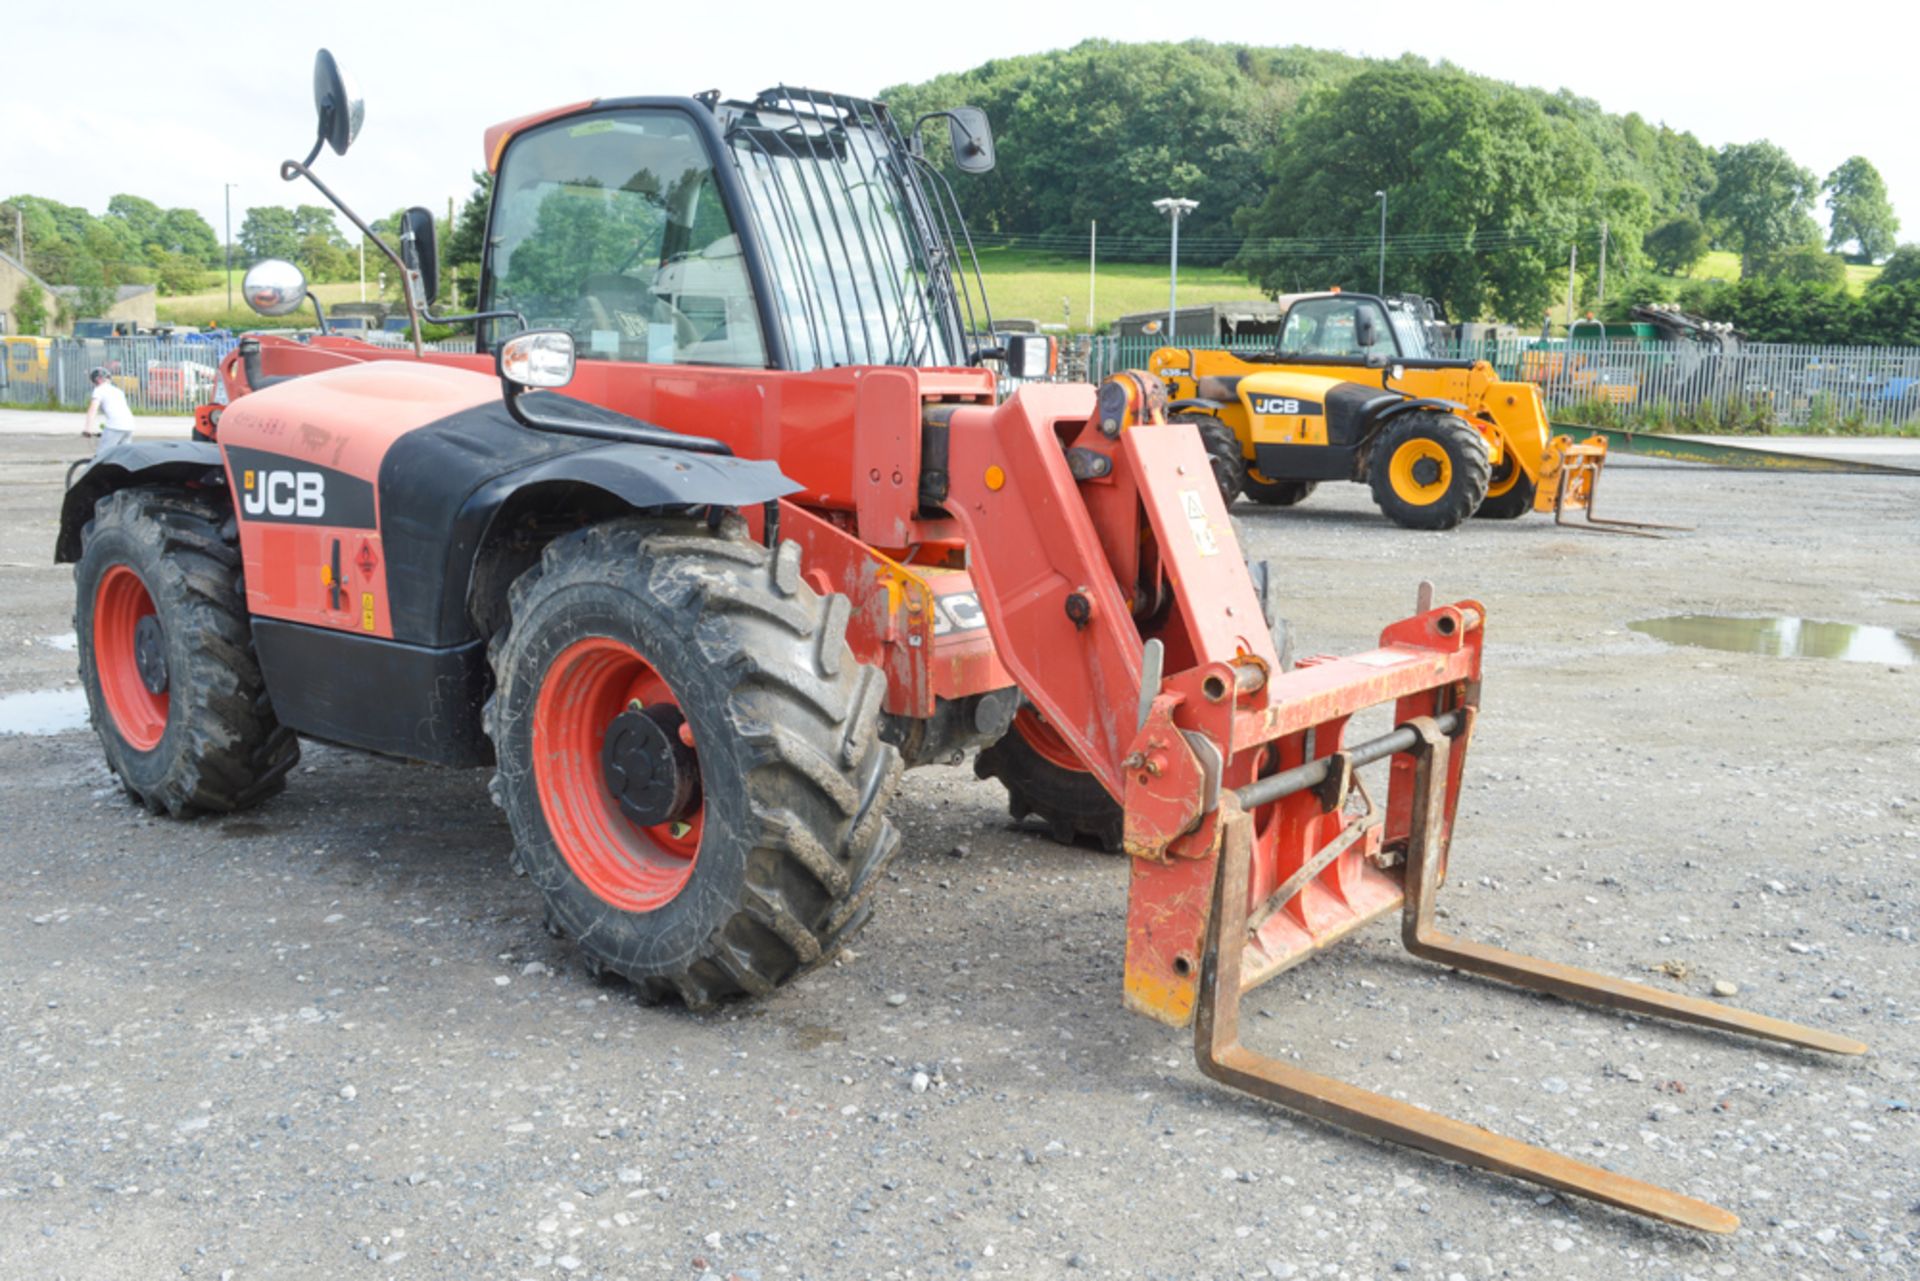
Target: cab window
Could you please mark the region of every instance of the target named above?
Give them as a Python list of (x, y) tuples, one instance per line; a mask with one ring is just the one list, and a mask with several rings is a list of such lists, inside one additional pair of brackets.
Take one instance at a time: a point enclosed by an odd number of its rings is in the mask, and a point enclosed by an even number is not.
[(745, 262), (703, 142), (692, 121), (679, 112), (630, 110), (562, 120), (530, 131), (512, 142), (497, 181), (489, 248), (487, 308), (519, 311), (533, 328), (562, 328), (573, 335), (579, 359), (765, 367), (768, 360)]
[[(1303, 301), (1289, 308), (1279, 344), (1280, 353), (1287, 355), (1347, 357), (1394, 354), (1394, 337), (1382, 308), (1374, 300), (1358, 298), (1328, 298)], [(1373, 346), (1364, 348), (1359, 341), (1359, 319), (1363, 314), (1372, 320)]]

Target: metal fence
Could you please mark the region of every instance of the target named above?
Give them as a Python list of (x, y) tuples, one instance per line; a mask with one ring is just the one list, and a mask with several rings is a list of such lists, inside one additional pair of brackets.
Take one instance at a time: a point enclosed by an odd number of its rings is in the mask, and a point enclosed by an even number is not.
[[(220, 362), (237, 346), (236, 338), (194, 335), (180, 338), (137, 337), (93, 340), (8, 338), (0, 342), (0, 406), (84, 410), (92, 391), (87, 375), (93, 368), (106, 367), (134, 410), (157, 413), (190, 414), (199, 404), (226, 399), (218, 371)], [(472, 353), (475, 339), (464, 335), (428, 345), (438, 351)]]
[[(1754, 431), (1782, 428), (1813, 430), (1888, 430), (1920, 424), (1920, 348), (1831, 347), (1781, 344), (1743, 344), (1728, 352), (1689, 342), (1658, 342), (1508, 338), (1442, 349), (1440, 356), (1489, 360), (1501, 376), (1538, 384), (1551, 414), (1575, 412), (1598, 425), (1621, 424)], [(1169, 343), (1156, 336), (1129, 335), (1096, 337), (1088, 354), (1087, 374), (1093, 381), (1122, 368), (1144, 368), (1152, 351)], [(1272, 337), (1231, 342), (1178, 340), (1175, 345), (1252, 355), (1273, 350)]]

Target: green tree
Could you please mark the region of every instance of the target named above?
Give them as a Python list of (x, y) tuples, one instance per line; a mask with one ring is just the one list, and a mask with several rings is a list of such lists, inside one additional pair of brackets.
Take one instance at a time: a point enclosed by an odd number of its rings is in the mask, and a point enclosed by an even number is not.
[(48, 322), (47, 296), (38, 288), (29, 284), (23, 286), (15, 296), (12, 318), (17, 334), (42, 334)]
[[(1164, 258), (1168, 227), (1151, 202), (1169, 195), (1196, 199), (1199, 207), (1182, 224), (1182, 259), (1218, 263), (1238, 249), (1233, 214), (1260, 197), (1261, 159), (1281, 118), (1309, 88), (1354, 74), (1367, 64), (1347, 56), (1302, 49), (1259, 49), (1203, 42), (1135, 44), (1090, 39), (1070, 49), (992, 61), (970, 71), (883, 92), (904, 129), (922, 113), (971, 104), (985, 109), (996, 133), (997, 168), (987, 175), (955, 175), (953, 191), (974, 231), (1056, 239), (1048, 242), (1083, 251), (1090, 221), (1097, 220), (1103, 257)], [(945, 124), (936, 118), (925, 126), (935, 154), (944, 156)]]
[(474, 187), (459, 211), (455, 223), (442, 248), (442, 257), (447, 270), (461, 269), (462, 275), (476, 281), (483, 256), (486, 225), (491, 196), (493, 175), (484, 171), (475, 171), (472, 175)]
[(1899, 223), (1893, 212), (1882, 177), (1874, 166), (1862, 156), (1854, 156), (1845, 161), (1828, 176), (1823, 188), (1831, 216), (1828, 247), (1837, 252), (1849, 244), (1856, 245), (1859, 257), (1870, 263), (1893, 253)]
[(1388, 261), (1388, 287), (1437, 297), (1458, 317), (1539, 315), (1557, 294), (1549, 272), (1564, 262), (1568, 237), (1591, 235), (1595, 192), (1594, 158), (1590, 143), (1573, 131), (1555, 126), (1532, 98), (1458, 73), (1402, 65), (1376, 68), (1312, 97), (1288, 119), (1268, 160), (1266, 198), (1236, 219), (1249, 241), (1235, 261), (1271, 293), (1338, 285), (1372, 289), (1376, 273), (1377, 188), (1387, 190), (1391, 228)]
[(357, 272), (357, 260), (342, 247), (334, 243), (323, 232), (313, 231), (300, 240), (296, 259), (310, 279), (317, 282), (342, 280), (354, 277)]
[(1816, 187), (1814, 174), (1796, 164), (1781, 147), (1764, 141), (1726, 146), (1715, 156), (1716, 186), (1702, 204), (1702, 214), (1719, 225), (1724, 243), (1741, 254), (1743, 277), (1761, 274), (1766, 261), (1786, 248), (1817, 241), (1818, 230), (1811, 213)]
[(174, 207), (163, 214), (157, 230), (158, 241), (165, 252), (184, 256), (208, 268), (221, 266), (224, 262), (221, 244), (212, 228), (196, 210)]
[(112, 197), (107, 205), (106, 220), (118, 222), (124, 229), (130, 243), (141, 248), (144, 257), (151, 260), (154, 251), (165, 249), (160, 230), (165, 215), (157, 204), (140, 196), (123, 193)]
[(1844, 285), (1846, 278), (1845, 262), (1840, 256), (1828, 253), (1818, 242), (1794, 246), (1766, 256), (1761, 262), (1759, 274), (1786, 282), (1835, 286)]
[(1888, 288), (1914, 281), (1920, 281), (1920, 244), (1902, 244), (1893, 251), (1881, 268), (1879, 275), (1868, 285), (1868, 289)]
[(280, 206), (266, 206), (247, 209), (237, 239), (247, 263), (267, 258), (294, 259), (298, 253), (300, 240), (293, 211)]
[(334, 210), (328, 207), (315, 205), (301, 205), (292, 211), (295, 239), (303, 242), (316, 235), (337, 248), (345, 249), (348, 243), (340, 231)]
[(1704, 257), (1710, 246), (1710, 238), (1706, 227), (1696, 217), (1684, 216), (1666, 221), (1646, 236), (1645, 245), (1649, 258), (1656, 269), (1668, 275), (1685, 275)]
[(156, 265), (158, 287), (163, 294), (176, 295), (195, 292), (200, 286), (206, 270), (197, 260), (186, 255), (163, 250), (158, 251)]

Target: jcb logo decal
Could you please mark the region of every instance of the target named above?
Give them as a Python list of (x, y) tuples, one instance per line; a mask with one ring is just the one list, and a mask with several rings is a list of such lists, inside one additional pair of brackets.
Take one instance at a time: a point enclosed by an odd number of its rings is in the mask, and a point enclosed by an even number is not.
[(1317, 403), (1296, 398), (1267, 395), (1255, 395), (1249, 398), (1251, 409), (1256, 414), (1270, 416), (1311, 416), (1320, 414), (1320, 407)]
[(374, 487), (368, 481), (339, 470), (314, 464), (304, 459), (230, 445), (227, 450), (228, 472), (237, 488), (239, 516), (245, 521), (264, 523), (322, 523), (332, 528), (375, 529)]
[(316, 520), (323, 518), (326, 510), (324, 477), (319, 472), (272, 470), (261, 471), (247, 470), (243, 484), (242, 507), (246, 515)]

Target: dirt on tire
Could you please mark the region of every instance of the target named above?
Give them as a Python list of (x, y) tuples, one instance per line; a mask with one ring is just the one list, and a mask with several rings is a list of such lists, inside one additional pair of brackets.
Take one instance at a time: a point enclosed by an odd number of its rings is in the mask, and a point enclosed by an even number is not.
[[(253, 643), (237, 536), (230, 513), (214, 497), (183, 488), (150, 486), (123, 489), (102, 498), (82, 533), (82, 553), (74, 568), (76, 649), (91, 716), (108, 763), (127, 791), (151, 811), (179, 817), (247, 809), (277, 792), (299, 758), (299, 741), (274, 716)], [(166, 679), (165, 726), (157, 741), (143, 748), (130, 740), (108, 707), (96, 646), (95, 609), (100, 581), (117, 568), (131, 571), (144, 587), (158, 618)]]
[[(849, 608), (844, 597), (821, 598), (801, 580), (797, 545), (773, 551), (693, 520), (632, 518), (608, 522), (556, 539), (511, 588), (509, 625), (489, 645), (497, 687), (484, 716), (499, 761), (491, 790), (513, 827), (516, 860), (546, 899), (550, 928), (576, 941), (593, 968), (627, 977), (649, 1000), (675, 998), (696, 1009), (733, 996), (765, 993), (825, 960), (865, 922), (876, 880), (901, 842), (884, 812), (902, 770), (899, 754), (878, 735), (885, 682), (879, 670), (855, 662), (844, 640)], [(698, 749), (703, 831), (685, 885), (652, 910), (627, 910), (596, 893), (570, 864), (536, 783), (532, 744), (536, 698), (553, 661), (567, 645), (592, 633), (620, 637), (641, 653), (672, 689)]]

